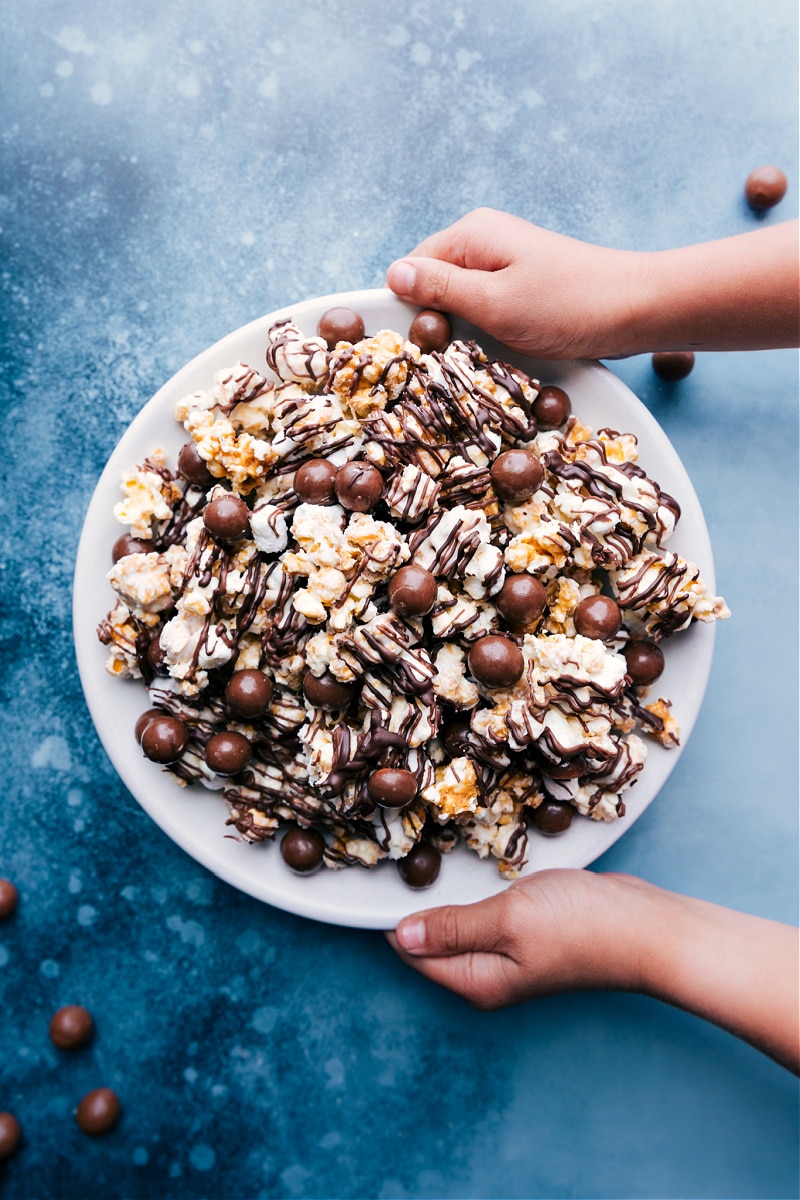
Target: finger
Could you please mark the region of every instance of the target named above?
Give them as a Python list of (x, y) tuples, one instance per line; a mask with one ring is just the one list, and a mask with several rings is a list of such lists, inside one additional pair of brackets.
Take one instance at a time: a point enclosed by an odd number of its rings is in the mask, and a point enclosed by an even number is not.
[(501, 269), (512, 261), (514, 249), (514, 236), (519, 234), (517, 226), (525, 223), (509, 214), (486, 208), (481, 208), (472, 211), (447, 228), (430, 236), (417, 245), (406, 257), (422, 257), (439, 259), (464, 268), (492, 271)]
[(394, 934), (386, 933), (387, 939), (403, 961), (431, 981), (456, 993), (475, 1007), (482, 1009), (495, 1008), (514, 999), (516, 994), (515, 981), (511, 978), (515, 965), (503, 955), (486, 952), (471, 952), (450, 957), (415, 957), (404, 952)]
[(418, 306), (456, 314), (478, 325), (491, 303), (494, 276), (484, 271), (468, 270), (434, 258), (415, 258), (403, 259), (391, 264), (387, 272), (387, 284), (400, 297)]
[(504, 953), (507, 922), (505, 917), (506, 905), (503, 893), (476, 904), (460, 906), (456, 905), (433, 909), (412, 915), (401, 921), (395, 932), (399, 949), (408, 955), (433, 957), (461, 955), (470, 952)]

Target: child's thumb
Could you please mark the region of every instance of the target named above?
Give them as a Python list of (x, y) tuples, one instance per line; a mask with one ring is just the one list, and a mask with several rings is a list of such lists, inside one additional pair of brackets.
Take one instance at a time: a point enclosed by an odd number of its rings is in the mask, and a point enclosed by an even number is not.
[(422, 308), (428, 308), (461, 316), (475, 324), (481, 324), (481, 317), (485, 322), (488, 293), (486, 272), (465, 269), (435, 258), (410, 257), (393, 262), (387, 270), (387, 285), (401, 298)]

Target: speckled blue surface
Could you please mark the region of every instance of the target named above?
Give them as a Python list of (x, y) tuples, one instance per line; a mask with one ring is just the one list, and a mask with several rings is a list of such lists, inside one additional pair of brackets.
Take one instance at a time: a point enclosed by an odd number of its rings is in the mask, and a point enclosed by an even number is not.
[[(797, 1197), (798, 1090), (790, 1075), (724, 1033), (643, 998), (583, 994), (482, 1015), (403, 968), (380, 935), (318, 925), (265, 907), (215, 880), (162, 835), (120, 785), (95, 736), (81, 695), (70, 639), (70, 581), (82, 517), (103, 462), (130, 419), (166, 377), (210, 342), (261, 313), (309, 295), (381, 283), (388, 261), (477, 203), (502, 207), (561, 231), (612, 245), (661, 248), (745, 230), (759, 223), (740, 198), (751, 167), (774, 160), (787, 171), (791, 191), (767, 223), (797, 215), (796, 16), (790, 0), (755, 6), (728, 0), (645, 5), (629, 0), (431, 4), (329, 0), (296, 4), (144, 1), (125, 10), (89, 0), (8, 0), (0, 51), (3, 293), (3, 736), (6, 777), (0, 817), (0, 872), (20, 886), (21, 908), (0, 930), (0, 1106), (20, 1116), (26, 1144), (0, 1172), (0, 1193), (10, 1197)], [(653, 411), (677, 446), (701, 496), (715, 549), (718, 585), (735, 615), (720, 631), (707, 701), (692, 740), (663, 794), (598, 866), (635, 872), (660, 884), (781, 920), (797, 920), (797, 355), (704, 355), (683, 385), (660, 385), (643, 357), (615, 367)], [(98, 1084), (115, 1087), (125, 1108), (119, 1127), (103, 1141), (84, 1138), (71, 1117), (78, 1098)], [(99, 1027), (94, 1046), (68, 1058), (47, 1039), (49, 1015), (66, 1002), (87, 1004)]]

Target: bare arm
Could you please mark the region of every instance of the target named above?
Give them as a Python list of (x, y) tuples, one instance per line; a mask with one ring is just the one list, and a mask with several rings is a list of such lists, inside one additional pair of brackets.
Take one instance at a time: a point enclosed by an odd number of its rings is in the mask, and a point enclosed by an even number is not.
[(798, 1009), (798, 933), (790, 927), (668, 892), (633, 877), (573, 870), (543, 871), (478, 904), (434, 909), (405, 919), (389, 939), (403, 959), (432, 980), (460, 994), (476, 1007), (488, 1009), (549, 993), (597, 988), (642, 992), (698, 1015), (743, 1038), (791, 1070), (800, 1071), (800, 1013)]
[(519, 352), (542, 357), (614, 357), (659, 350), (744, 350), (796, 346), (800, 341), (800, 297), (798, 283), (798, 222), (793, 221), (722, 240), (674, 250), (650, 252), (623, 251), (594, 246), (540, 228), (510, 214), (480, 208), (420, 244), (409, 256), (391, 265), (386, 277), (390, 287), (410, 302), (462, 315)]

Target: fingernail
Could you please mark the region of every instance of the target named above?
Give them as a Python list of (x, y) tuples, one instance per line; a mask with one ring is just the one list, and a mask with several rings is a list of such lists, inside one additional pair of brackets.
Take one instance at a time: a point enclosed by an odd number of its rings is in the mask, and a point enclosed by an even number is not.
[(418, 918), (410, 918), (402, 922), (397, 928), (396, 935), (400, 946), (406, 951), (412, 953), (423, 949), (425, 944), (425, 925), (423, 920)]
[(400, 260), (391, 264), (387, 273), (388, 282), (392, 290), (400, 294), (411, 294), (416, 281), (416, 269), (411, 263), (405, 260)]

